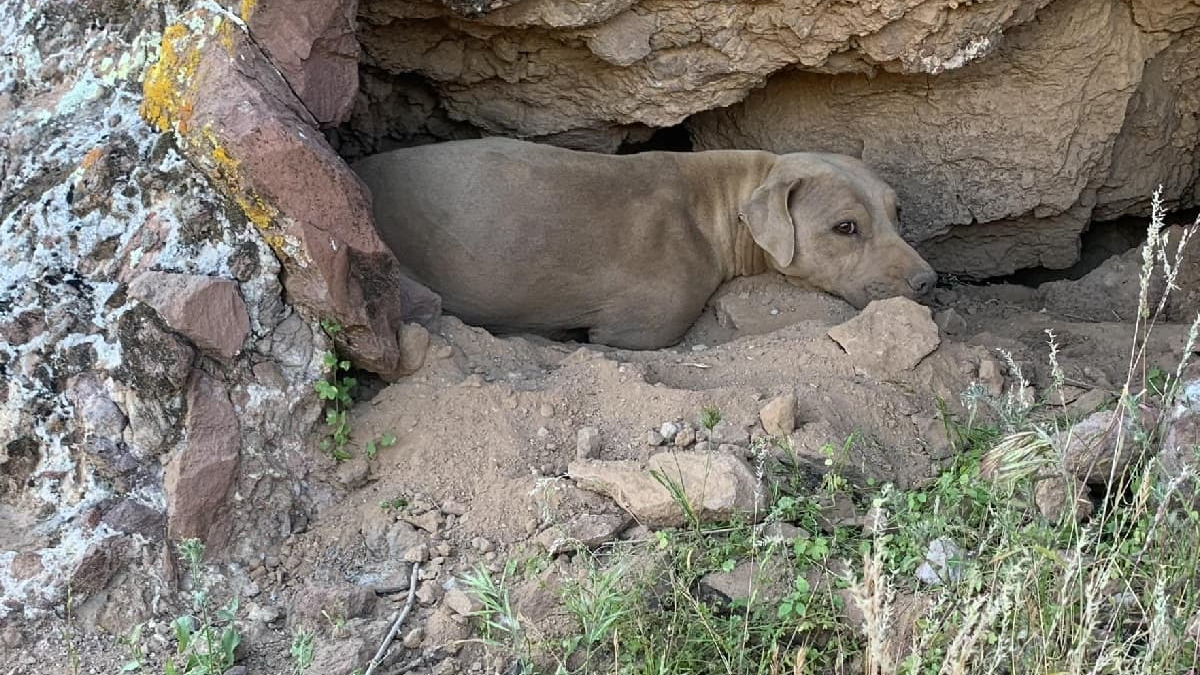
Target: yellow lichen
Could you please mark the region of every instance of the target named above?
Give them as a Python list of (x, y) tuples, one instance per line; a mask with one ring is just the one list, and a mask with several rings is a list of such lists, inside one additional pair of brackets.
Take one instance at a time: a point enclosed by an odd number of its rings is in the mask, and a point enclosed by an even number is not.
[(241, 0), (240, 7), (240, 16), (243, 21), (248, 23), (253, 12), (257, 4), (257, 0)]
[(194, 85), (193, 79), (200, 62), (201, 54), (196, 45), (186, 45), (192, 35), (187, 27), (178, 23), (170, 26), (163, 32), (158, 61), (149, 67), (143, 83), (143, 100), (139, 111), (143, 118), (161, 132), (169, 130), (178, 122), (186, 128), (191, 111)]
[(98, 146), (93, 148), (87, 152), (81, 162), (81, 167), (86, 170), (92, 167), (103, 155), (103, 147)]

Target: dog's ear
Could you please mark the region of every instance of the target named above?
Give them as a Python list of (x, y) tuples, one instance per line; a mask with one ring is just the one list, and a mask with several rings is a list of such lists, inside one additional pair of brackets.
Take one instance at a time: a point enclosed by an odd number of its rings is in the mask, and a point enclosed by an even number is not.
[(795, 225), (790, 214), (789, 203), (791, 194), (803, 179), (803, 170), (794, 165), (777, 162), (765, 179), (751, 194), (739, 211), (739, 217), (746, 223), (755, 242), (772, 257), (778, 267), (783, 268), (791, 264), (795, 255)]

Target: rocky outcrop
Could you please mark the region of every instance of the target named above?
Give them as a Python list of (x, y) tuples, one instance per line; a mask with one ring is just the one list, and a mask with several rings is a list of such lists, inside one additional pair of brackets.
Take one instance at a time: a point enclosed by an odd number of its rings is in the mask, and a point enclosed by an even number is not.
[[(287, 81), (249, 35), (238, 16), (203, 7), (184, 14), (163, 32), (159, 60), (147, 70), (141, 113), (161, 132), (173, 132), (184, 154), (237, 203), (247, 220), (258, 229), (284, 266), (286, 289), (293, 304), (315, 318), (334, 320), (342, 326), (343, 351), (360, 366), (390, 378), (403, 374), (400, 335), (404, 321), (428, 321), (441, 311), (437, 296), (401, 273), (396, 259), (375, 233), (367, 190), (317, 131), (318, 121), (293, 92), (294, 82)], [(335, 84), (351, 88), (353, 81)]]
[(418, 73), (431, 82), (450, 118), (468, 122), (490, 133), (542, 136), (576, 132), (570, 143), (614, 146), (637, 128), (671, 126), (698, 112), (738, 102), (774, 72), (793, 65), (829, 72), (864, 72), (880, 64), (903, 73), (935, 73), (985, 54), (992, 44), (988, 36), (1025, 21), (1048, 0), (1024, 3), (1008, 0), (968, 8), (949, 0), (904, 0), (869, 4), (791, 1), (696, 3), (678, 0), (578, 2), (570, 0), (527, 0), (498, 7), (427, 0), (366, 0), (360, 4), (360, 33), (366, 65), (391, 73)]
[[(37, 617), (62, 608), (68, 583), (79, 606), (120, 580), (167, 578), (170, 570), (123, 572), (167, 552), (170, 539), (192, 536), (208, 539), (210, 553), (246, 560), (264, 544), (289, 535), (306, 507), (306, 488), (296, 488), (314, 451), (304, 443), (321, 409), (313, 389), (328, 342), (317, 326), (287, 305), (279, 260), (260, 232), (178, 149), (182, 135), (160, 134), (138, 114), (148, 65), (175, 62), (173, 80), (201, 62), (174, 50), (172, 41), (156, 56), (163, 32), (178, 37), (182, 29), (159, 25), (160, 13), (138, 6), (0, 0), (0, 140), (0, 425), (0, 618)], [(220, 138), (200, 120), (195, 130), (205, 138)], [(237, 509), (241, 499), (252, 499), (255, 509)]]
[(365, 84), (345, 133), (347, 153), (369, 152), (393, 145), (485, 133), (524, 136), (558, 144), (606, 151), (645, 140), (652, 129), (683, 124), (697, 148), (751, 147), (777, 151), (828, 150), (860, 156), (898, 188), (906, 235), (941, 272), (984, 277), (1040, 266), (1065, 269), (1078, 259), (1079, 235), (1092, 221), (1149, 213), (1148, 195), (1161, 183), (1168, 208), (1190, 207), (1198, 202), (1200, 69), (1190, 57), (1200, 46), (1200, 19), (1191, 1), (1055, 0), (972, 3), (906, 0), (879, 3), (795, 2), (790, 1), (699, 3), (671, 0), (616, 0), (588, 3), (546, 0), (478, 4), (419, 0), (364, 0), (359, 7)]

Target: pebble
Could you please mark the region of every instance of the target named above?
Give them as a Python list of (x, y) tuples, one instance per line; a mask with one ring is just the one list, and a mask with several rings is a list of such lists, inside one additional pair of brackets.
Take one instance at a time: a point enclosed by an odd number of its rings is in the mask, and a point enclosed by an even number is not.
[(550, 431), (545, 427), (543, 426), (538, 428), (537, 432), (537, 436), (541, 438), (545, 438), (550, 435)]
[(442, 597), (442, 589), (435, 583), (428, 581), (419, 585), (415, 594), (418, 601), (423, 605), (431, 605), (437, 602)]
[(672, 422), (667, 422), (662, 424), (659, 430), (659, 433), (666, 442), (673, 442), (679, 431), (679, 426)]
[(540, 415), (545, 418), (552, 418), (555, 413), (554, 407), (548, 404), (543, 404), (539, 409)]
[(661, 446), (664, 442), (664, 437), (657, 431), (651, 430), (647, 435), (647, 444), (653, 446)]
[(10, 648), (15, 648), (21, 645), (25, 641), (19, 630), (11, 626), (6, 628), (0, 636), (0, 641), (2, 641), (4, 645)]
[(264, 562), (267, 568), (272, 569), (277, 568), (280, 564), (280, 559), (276, 556), (267, 556)]
[(674, 437), (674, 444), (678, 447), (686, 447), (692, 445), (696, 440), (696, 431), (692, 428), (688, 426), (682, 427)]
[(443, 558), (450, 557), (453, 552), (453, 547), (448, 543), (444, 542), (437, 545), (435, 549), (439, 557)]
[(416, 627), (406, 633), (403, 638), (402, 643), (406, 648), (412, 649), (416, 649), (420, 647), (424, 638), (424, 630), (420, 627)]
[(780, 310), (774, 308), (770, 309), (769, 314), (773, 316), (779, 315), (780, 311)]
[(594, 427), (581, 427), (577, 433), (577, 457), (581, 459), (594, 459), (598, 457), (601, 449), (600, 431)]
[(404, 552), (403, 561), (411, 563), (422, 563), (428, 561), (430, 556), (428, 544), (420, 544), (409, 548)]
[(467, 511), (467, 506), (459, 502), (448, 500), (442, 504), (441, 510), (448, 515), (463, 516)]
[(481, 553), (487, 553), (494, 550), (494, 545), (488, 539), (481, 537), (472, 538), (471, 544), (474, 549)]
[(691, 347), (693, 352), (700, 352), (708, 350), (708, 346), (703, 344), (696, 344)]

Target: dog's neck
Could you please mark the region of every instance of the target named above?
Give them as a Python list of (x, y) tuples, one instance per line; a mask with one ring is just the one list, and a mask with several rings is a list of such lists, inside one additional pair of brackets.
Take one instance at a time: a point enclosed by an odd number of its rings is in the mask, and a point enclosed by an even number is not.
[(754, 240), (747, 224), (740, 213), (733, 220), (731, 268), (726, 275), (726, 281), (734, 277), (755, 275), (765, 273), (771, 269), (766, 253)]

